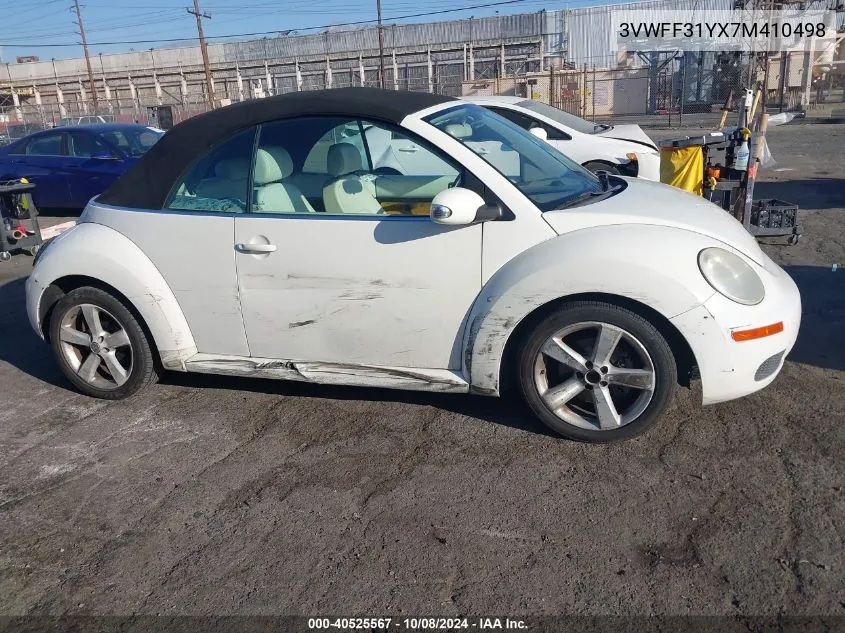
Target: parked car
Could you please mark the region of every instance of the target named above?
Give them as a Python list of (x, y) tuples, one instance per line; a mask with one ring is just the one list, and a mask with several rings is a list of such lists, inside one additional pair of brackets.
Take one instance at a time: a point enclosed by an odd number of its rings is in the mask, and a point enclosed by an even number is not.
[[(699, 373), (705, 404), (741, 397), (771, 384), (797, 337), (801, 307), (797, 287), (734, 218), (706, 200), (658, 183), (592, 173), (512, 122), (476, 105), (438, 95), (352, 88), (296, 93), (240, 103), (189, 119), (175, 127), (115, 184), (88, 204), (78, 223), (41, 249), (25, 288), (31, 327), (50, 343), (64, 375), (84, 394), (107, 399), (126, 398), (154, 381), (161, 370), (286, 379), (318, 383), (500, 395), (505, 384), (515, 384), (537, 417), (562, 435), (590, 442), (635, 436), (657, 420), (670, 403), (676, 385)], [(419, 168), (383, 164), (366, 131), (381, 130), (390, 140), (382, 154), (410, 150)], [(520, 170), (504, 174), (483, 149), (492, 142), (515, 154)], [(415, 216), (409, 207), (427, 203), (430, 216)]]
[(594, 172), (605, 170), (613, 174), (633, 176), (656, 181), (660, 181), (660, 160), (658, 147), (638, 125), (610, 125), (591, 122), (536, 100), (507, 96), (464, 97), (464, 99), (492, 110), (548, 142), (572, 159)]
[(97, 124), (47, 130), (22, 138), (0, 149), (0, 180), (25, 177), (36, 185), (32, 197), (39, 208), (82, 209), (92, 197), (102, 192), (142, 155), (154, 145), (163, 134), (160, 130), (133, 124)]

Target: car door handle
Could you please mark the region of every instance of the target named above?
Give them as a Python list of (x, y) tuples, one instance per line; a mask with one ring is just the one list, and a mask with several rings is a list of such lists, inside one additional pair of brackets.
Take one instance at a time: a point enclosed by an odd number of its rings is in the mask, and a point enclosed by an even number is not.
[(264, 254), (274, 252), (278, 249), (275, 244), (262, 244), (238, 243), (234, 246), (238, 252), (250, 254)]
[(420, 149), (416, 146), (410, 146), (408, 147), (401, 147), (400, 146), (399, 151), (409, 153), (413, 153), (418, 151)]

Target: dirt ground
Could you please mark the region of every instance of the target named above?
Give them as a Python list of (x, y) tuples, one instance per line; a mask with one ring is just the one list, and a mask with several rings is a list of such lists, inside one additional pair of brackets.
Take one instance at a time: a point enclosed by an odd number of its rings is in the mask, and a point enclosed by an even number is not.
[[(792, 124), (770, 130), (770, 146), (778, 164), (766, 172), (757, 193), (800, 203), (806, 236), (794, 247), (774, 238), (765, 249), (795, 277), (803, 294), (804, 318), (798, 342), (777, 382), (762, 392), (734, 402), (699, 409), (699, 391), (682, 391), (662, 425), (637, 440), (594, 447), (565, 441), (548, 435), (518, 404), (480, 397), (420, 394), (175, 375), (126, 403), (91, 400), (72, 391), (25, 320), (22, 286), (31, 262), (24, 255), (0, 266), (0, 614), (264, 614), (345, 615), (570, 614), (845, 615), (845, 450), (845, 270), (831, 272), (832, 264), (845, 265), (845, 125)], [(677, 135), (677, 131), (653, 131), (655, 138)]]

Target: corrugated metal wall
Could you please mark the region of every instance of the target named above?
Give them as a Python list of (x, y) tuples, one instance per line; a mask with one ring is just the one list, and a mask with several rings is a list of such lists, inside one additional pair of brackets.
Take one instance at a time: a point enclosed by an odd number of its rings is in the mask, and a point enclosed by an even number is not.
[[(542, 13), (479, 18), (423, 24), (389, 25), (384, 28), (384, 45), (386, 50), (440, 46), (465, 42), (478, 44), (533, 36), (538, 37), (542, 34)], [(230, 62), (242, 62), (269, 59), (287, 59), (328, 56), (361, 52), (373, 54), (378, 48), (378, 29), (374, 27), (354, 30), (330, 30), (319, 34), (215, 44), (209, 48), (215, 50), (215, 57)]]

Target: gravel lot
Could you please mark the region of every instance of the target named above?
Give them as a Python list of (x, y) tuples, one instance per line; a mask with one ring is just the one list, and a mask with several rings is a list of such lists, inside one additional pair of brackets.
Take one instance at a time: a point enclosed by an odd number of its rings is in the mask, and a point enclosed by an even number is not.
[[(673, 410), (658, 428), (633, 442), (590, 447), (553, 438), (517, 404), (477, 397), (420, 394), (175, 375), (128, 402), (108, 403), (77, 395), (61, 377), (46, 347), (31, 332), (24, 316), (23, 285), (31, 260), (23, 255), (0, 267), (0, 614), (272, 614), (339, 615), (576, 614), (845, 615), (845, 458), (845, 270), (831, 273), (831, 264), (845, 265), (845, 125), (792, 124), (770, 130), (770, 145), (778, 166), (765, 172), (757, 193), (799, 203), (806, 235), (794, 248), (775, 238), (765, 249), (789, 270), (801, 287), (805, 310), (799, 341), (777, 382), (763, 392), (735, 402), (699, 409), (697, 390), (680, 392)], [(656, 139), (677, 135), (677, 131), (653, 131)]]

